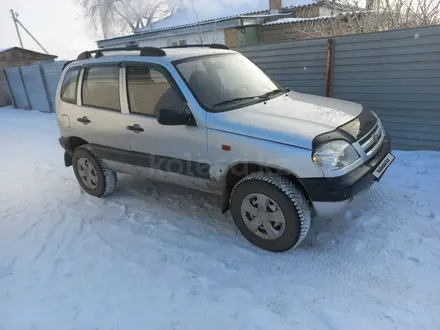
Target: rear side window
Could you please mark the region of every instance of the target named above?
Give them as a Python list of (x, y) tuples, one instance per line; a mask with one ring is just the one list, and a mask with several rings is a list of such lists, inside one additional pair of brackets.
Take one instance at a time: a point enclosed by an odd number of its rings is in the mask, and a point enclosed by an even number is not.
[(163, 108), (184, 108), (184, 103), (183, 98), (165, 74), (161, 72), (162, 70), (157, 69), (146, 66), (139, 66), (137, 67), (127, 67), (127, 88), (130, 111), (132, 113), (150, 116), (157, 116), (158, 109)]
[(96, 66), (98, 67), (85, 68), (82, 90), (82, 101), (84, 106), (88, 106), (100, 108), (120, 111), (119, 82), (119, 67), (115, 66)]
[(78, 81), (80, 69), (71, 69), (66, 73), (62, 84), (61, 91), (61, 99), (66, 102), (76, 104), (77, 102), (77, 93)]

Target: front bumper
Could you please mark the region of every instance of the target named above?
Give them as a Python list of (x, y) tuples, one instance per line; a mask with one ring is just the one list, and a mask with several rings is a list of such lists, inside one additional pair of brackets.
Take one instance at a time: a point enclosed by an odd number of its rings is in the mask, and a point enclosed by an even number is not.
[(372, 174), (378, 165), (391, 150), (390, 139), (387, 134), (384, 139), (381, 147), (377, 153), (367, 162), (350, 172), (340, 177), (322, 178), (310, 178), (302, 179), (301, 181), (313, 205), (315, 212), (318, 216), (325, 217), (331, 216), (340, 213), (349, 207), (362, 197), (362, 193), (369, 189), (377, 179)]

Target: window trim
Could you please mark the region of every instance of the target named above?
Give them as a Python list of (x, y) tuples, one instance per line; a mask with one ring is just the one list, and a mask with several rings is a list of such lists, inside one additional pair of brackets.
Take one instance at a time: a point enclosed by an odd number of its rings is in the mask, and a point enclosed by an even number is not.
[(156, 63), (144, 62), (125, 62), (121, 65), (124, 69), (125, 75), (125, 93), (127, 98), (127, 102), (128, 112), (130, 115), (134, 115), (157, 119), (157, 115), (152, 115), (148, 114), (133, 112), (131, 111), (129, 91), (128, 84), (128, 79), (127, 68), (132, 67), (147, 67), (157, 71), (164, 75), (164, 76), (182, 100), (185, 107), (186, 108), (187, 101), (184, 95), (172, 75), (167, 68), (162, 65)]
[[(61, 85), (60, 94), (60, 98), (62, 101), (67, 103), (76, 105), (77, 104), (78, 96), (78, 88), (80, 80), (79, 80), (81, 73), (81, 67), (74, 67), (69, 69), (68, 69), (63, 77), (63, 81)], [(66, 91), (62, 89), (67, 75), (68, 74), (73, 71), (78, 71), (76, 78), (75, 98), (73, 99), (65, 99), (63, 96), (63, 92)]]
[[(91, 108), (102, 110), (110, 111), (111, 112), (122, 113), (122, 108), (123, 108), (121, 100), (120, 89), (121, 82), (120, 75), (121, 66), (121, 62), (111, 63), (113, 62), (107, 62), (105, 63), (96, 63), (84, 65), (82, 67), (81, 93), (80, 96), (81, 102), (81, 106)], [(93, 105), (91, 105), (84, 103), (83, 91), (84, 83), (86, 76), (86, 70), (93, 68), (97, 68), (95, 67), (114, 67), (118, 68), (118, 83), (119, 105), (119, 109), (110, 108), (108, 107), (104, 107)]]

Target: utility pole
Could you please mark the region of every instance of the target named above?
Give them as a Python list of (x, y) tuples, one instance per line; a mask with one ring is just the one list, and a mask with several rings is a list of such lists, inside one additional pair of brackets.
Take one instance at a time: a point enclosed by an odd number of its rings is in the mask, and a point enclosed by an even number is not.
[(50, 54), (48, 52), (38, 41), (30, 32), (18, 19), (18, 13), (11, 9), (10, 11), (12, 15), (13, 20), (15, 25), (18, 37), (19, 38), (21, 47), (24, 48), (20, 33), (18, 27), (18, 25), (31, 37), (46, 54)]
[(22, 39), (20, 33), (17, 23), (18, 15), (19, 14), (13, 11), (15, 10), (11, 9), (10, 10), (11, 16), (13, 20), (15, 27), (16, 31), (20, 44), (21, 48), (24, 48), (23, 45)]

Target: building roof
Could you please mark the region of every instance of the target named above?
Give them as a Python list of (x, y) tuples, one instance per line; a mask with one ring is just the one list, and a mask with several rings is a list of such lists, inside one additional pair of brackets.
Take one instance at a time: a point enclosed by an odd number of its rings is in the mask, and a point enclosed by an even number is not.
[(271, 25), (288, 24), (304, 22), (319, 20), (325, 20), (337, 18), (342, 18), (359, 14), (367, 14), (371, 12), (373, 12), (372, 11), (365, 11), (360, 11), (342, 12), (334, 15), (324, 16), (311, 17), (307, 18), (295, 17), (283, 18), (273, 21), (268, 22), (262, 25), (269, 26)]
[(0, 48), (0, 53), (8, 51), (14, 49), (19, 49), (19, 50), (28, 52), (33, 53), (38, 55), (42, 55), (53, 58), (57, 58), (59, 56), (55, 55), (49, 54), (39, 52), (32, 50), (19, 47), (10, 47), (8, 48)]
[[(254, 14), (258, 14), (269, 10), (269, 0), (187, 0), (184, 7), (168, 17), (153, 23), (148, 26), (138, 30), (137, 33), (143, 33), (153, 31), (172, 29), (178, 27), (188, 27), (203, 23), (215, 22), (242, 16), (246, 16)], [(320, 1), (317, 0), (282, 0), (283, 8), (292, 8), (311, 5)]]
[(288, 24), (292, 23), (310, 21), (324, 19), (331, 17), (329, 16), (319, 16), (317, 17), (306, 18), (296, 17), (292, 17), (279, 19), (274, 21), (268, 22), (262, 25), (268, 26), (271, 25)]

